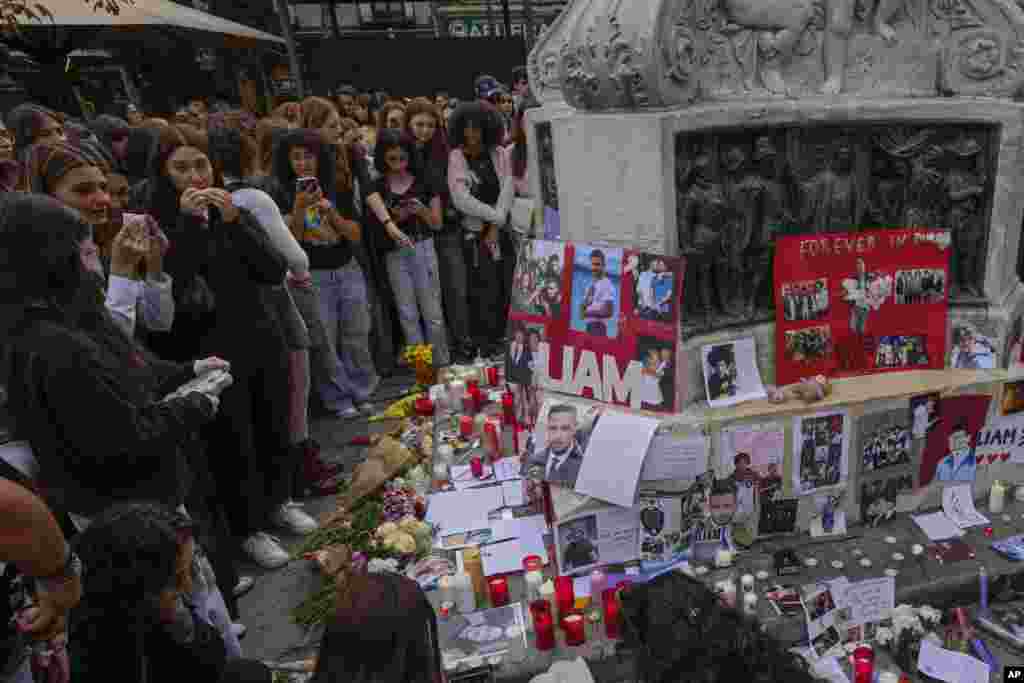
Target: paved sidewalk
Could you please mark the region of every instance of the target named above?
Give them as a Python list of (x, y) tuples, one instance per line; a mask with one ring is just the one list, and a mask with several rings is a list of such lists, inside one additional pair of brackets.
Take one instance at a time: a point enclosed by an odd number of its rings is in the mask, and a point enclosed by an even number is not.
[[(297, 560), (282, 569), (270, 571), (263, 569), (241, 556), (240, 572), (256, 577), (255, 588), (240, 599), (239, 608), (248, 632), (242, 643), (245, 656), (265, 660), (291, 661), (315, 650), (320, 638), (319, 628), (309, 633), (291, 621), (291, 612), (320, 585), (320, 579), (308, 561)], [(364, 418), (359, 420), (313, 419), (311, 426), (312, 436), (320, 443), (324, 460), (342, 465), (347, 475), (365, 458), (366, 447), (350, 445), (354, 438), (387, 429), (388, 423), (370, 423)], [(375, 407), (380, 411), (411, 388), (414, 378), (409, 374), (397, 374), (383, 381), (374, 398)], [(304, 500), (306, 511), (315, 517), (334, 507), (333, 497)], [(301, 538), (281, 532), (278, 536), (288, 551), (301, 545)]]

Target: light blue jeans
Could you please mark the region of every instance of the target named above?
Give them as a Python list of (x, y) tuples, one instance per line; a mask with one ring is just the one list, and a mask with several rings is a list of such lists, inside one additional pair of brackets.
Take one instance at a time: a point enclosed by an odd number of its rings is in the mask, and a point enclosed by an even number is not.
[(395, 297), (399, 318), (406, 344), (413, 345), (424, 344), (424, 336), (434, 348), (432, 353), (435, 366), (442, 367), (449, 365), (449, 359), (444, 318), (441, 301), (441, 290), (437, 256), (432, 238), (415, 243), (413, 248), (400, 248), (386, 254), (385, 260), (390, 283)]
[(371, 320), (366, 280), (357, 260), (353, 257), (348, 264), (336, 270), (313, 270), (311, 273), (327, 338), (327, 346), (311, 349), (314, 371), (314, 380), (325, 407), (333, 412), (343, 411), (369, 399), (379, 381), (369, 348)]

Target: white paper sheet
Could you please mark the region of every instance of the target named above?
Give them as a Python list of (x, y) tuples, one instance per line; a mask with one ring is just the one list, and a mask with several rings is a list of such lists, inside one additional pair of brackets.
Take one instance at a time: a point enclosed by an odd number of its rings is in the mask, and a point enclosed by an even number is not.
[(945, 487), (942, 494), (943, 510), (952, 522), (962, 529), (989, 523), (989, 519), (976, 510), (974, 503), (971, 483)]
[(944, 649), (926, 639), (921, 641), (918, 663), (918, 669), (929, 676), (950, 683), (988, 683), (991, 673), (988, 664), (966, 654)]
[(574, 489), (579, 493), (591, 496), (624, 507), (630, 507), (634, 505), (641, 472), (650, 444), (659, 425), (659, 420), (626, 413), (605, 412), (597, 422), (595, 429), (590, 437)]
[(857, 625), (880, 621), (889, 617), (895, 605), (895, 587), (894, 578), (890, 577), (878, 578), (852, 583), (847, 586), (844, 599), (845, 604), (851, 608), (850, 624)]
[(912, 518), (917, 525), (923, 530), (930, 540), (935, 541), (947, 540), (953, 538), (963, 536), (964, 532), (942, 511), (921, 515), (913, 515)]
[(501, 483), (501, 485), (505, 507), (518, 507), (526, 504), (527, 502), (524, 492), (522, 480), (518, 479), (517, 480), (505, 481)]
[(709, 439), (703, 435), (682, 435), (670, 433), (661, 433), (654, 436), (649, 447), (640, 476), (640, 481), (693, 480), (706, 472), (708, 468), (709, 450)]
[[(757, 363), (755, 339), (751, 337), (724, 344), (713, 344), (702, 346), (702, 366), (709, 403), (712, 408), (731, 406), (745, 401), (765, 398), (767, 394), (759, 373)], [(731, 345), (734, 361), (732, 370), (734, 374), (733, 388), (726, 394), (712, 396), (711, 368), (708, 361), (709, 355), (714, 348)]]
[(427, 521), (440, 527), (439, 535), (447, 535), (468, 531), (474, 528), (473, 524), (488, 517), (491, 512), (503, 507), (503, 498), (501, 485), (481, 488), (433, 494), (428, 497)]
[(491, 576), (522, 571), (523, 558), (530, 555), (538, 555), (547, 565), (547, 553), (543, 538), (547, 528), (543, 515), (507, 520), (495, 520), (490, 524), (495, 538), (512, 538), (512, 540), (480, 546), (484, 575)]
[(464, 490), (481, 486), (481, 485), (495, 482), (493, 469), (488, 465), (484, 465), (484, 476), (478, 479), (472, 475), (471, 467), (468, 465), (452, 465), (450, 468), (450, 479), (456, 490)]
[(496, 461), (493, 466), (495, 478), (500, 481), (504, 481), (514, 479), (519, 479), (521, 476), (521, 458), (517, 457), (505, 457)]

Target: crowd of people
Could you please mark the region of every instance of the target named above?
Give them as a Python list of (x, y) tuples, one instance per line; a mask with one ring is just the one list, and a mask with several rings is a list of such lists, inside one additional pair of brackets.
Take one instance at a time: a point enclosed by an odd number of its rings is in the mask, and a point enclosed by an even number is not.
[[(409, 345), (431, 343), (437, 365), (502, 354), (519, 234), (508, 222), (512, 199), (528, 192), (523, 114), (532, 104), (523, 70), (516, 70), (509, 91), (488, 75), (475, 80), (477, 100), (455, 105), (445, 94), (401, 100), (342, 89), (330, 96), (282, 102), (266, 117), (192, 97), (176, 113), (146, 115), (136, 106), (84, 122), (30, 102), (9, 111), (0, 142), (0, 550), (0, 682), (118, 680), (219, 682), (272, 680), (265, 664), (243, 658), (238, 600), (255, 581), (238, 573), (237, 550), (270, 570), (290, 561), (274, 529), (307, 535), (318, 527), (297, 499), (336, 492), (341, 472), (321, 459), (310, 429), (311, 403), (340, 420), (368, 415), (373, 390)], [(400, 576), (354, 576), (327, 628), (314, 681), (442, 682), (435, 616), (418, 585)], [(681, 665), (668, 641), (649, 629), (663, 618), (677, 618), (663, 607), (647, 615), (638, 591), (634, 624), (645, 654), (644, 680), (659, 681)], [(692, 581), (680, 595), (718, 622), (713, 593)], [(752, 629), (741, 646), (778, 649)], [(789, 672), (789, 657), (779, 653), (769, 663)], [(755, 662), (728, 663), (733, 674)]]

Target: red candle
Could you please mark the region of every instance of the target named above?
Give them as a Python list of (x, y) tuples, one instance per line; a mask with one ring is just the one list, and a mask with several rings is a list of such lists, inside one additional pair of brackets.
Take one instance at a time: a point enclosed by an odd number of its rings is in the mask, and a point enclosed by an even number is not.
[(536, 571), (543, 571), (543, 559), (538, 555), (529, 555), (524, 557), (522, 561), (523, 567), (525, 572)]
[(425, 417), (433, 416), (434, 412), (434, 403), (429, 398), (421, 397), (415, 401), (415, 408), (417, 415)]
[(571, 614), (562, 618), (562, 626), (566, 639), (566, 644), (570, 646), (580, 646), (584, 644), (586, 639), (585, 632), (585, 621), (582, 615), (578, 614)]
[(465, 438), (469, 438), (473, 436), (474, 430), (474, 421), (472, 417), (467, 415), (465, 415), (460, 418), (459, 427), (460, 425), (460, 435)]
[(560, 617), (564, 617), (568, 615), (573, 611), (575, 602), (574, 590), (572, 577), (560, 576), (555, 579), (556, 601)]
[(470, 460), (471, 473), (473, 477), (479, 479), (483, 477), (484, 471), (482, 458), (479, 456), (472, 456)]
[(491, 577), (488, 581), (492, 607), (500, 607), (509, 604), (509, 589), (506, 577)]
[(467, 381), (467, 392), (472, 393), (479, 391), (479, 381), (475, 379), (471, 379)]
[(488, 385), (493, 386), (497, 386), (498, 382), (498, 370), (496, 366), (491, 366), (486, 369), (487, 381)]
[(854, 672), (854, 683), (871, 683), (873, 678), (874, 670), (874, 652), (872, 648), (868, 646), (860, 646), (855, 649), (853, 654)]
[(553, 617), (551, 613), (550, 604), (545, 600), (541, 599), (531, 603), (530, 608), (534, 626), (536, 648), (541, 651), (545, 651), (553, 649), (555, 645), (555, 637)]
[(606, 634), (609, 639), (616, 639), (620, 638), (620, 608), (618, 600), (618, 589), (614, 588), (607, 588), (602, 593), (605, 626), (606, 628)]
[(476, 411), (476, 402), (472, 393), (467, 393), (462, 400), (463, 413), (468, 416), (474, 415)]
[(498, 434), (498, 425), (493, 421), (489, 419), (485, 421), (484, 428), (484, 443), (486, 447), (496, 453), (500, 451), (500, 446)]
[(506, 391), (502, 396), (503, 418), (503, 425), (515, 425), (514, 395), (510, 391)]
[(471, 396), (474, 402), (474, 406), (476, 411), (478, 412), (482, 410), (484, 406), (485, 402), (485, 396), (479, 388), (475, 388), (471, 393)]

